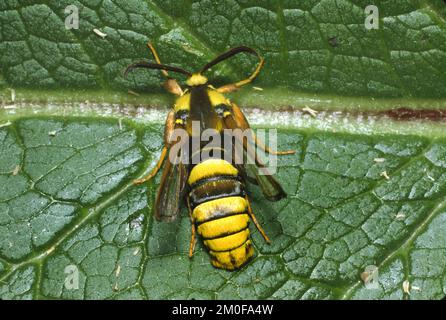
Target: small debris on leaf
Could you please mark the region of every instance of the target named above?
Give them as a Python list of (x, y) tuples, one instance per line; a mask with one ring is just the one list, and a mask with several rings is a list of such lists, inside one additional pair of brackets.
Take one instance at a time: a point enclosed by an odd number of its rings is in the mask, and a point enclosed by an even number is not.
[(403, 289), (404, 293), (409, 294), (410, 294), (410, 282), (407, 280), (405, 280), (402, 285), (403, 287)]
[(93, 32), (97, 35), (104, 39), (104, 38), (108, 35), (104, 33), (98, 29), (94, 28), (96, 29), (93, 29)]
[(253, 86), (252, 89), (258, 91), (263, 91), (264, 89), (260, 87)]
[(378, 163), (382, 163), (385, 162), (385, 158), (374, 158), (374, 162)]
[(337, 47), (338, 45), (338, 41), (337, 37), (330, 37), (328, 40), (329, 44), (333, 47)]
[(3, 127), (9, 126), (13, 123), (12, 122), (8, 120), (8, 121), (2, 124), (0, 124), (0, 128)]
[(123, 129), (122, 123), (122, 119), (120, 117), (118, 120), (119, 130), (122, 131)]
[(15, 176), (20, 172), (21, 168), (21, 166), (19, 165), (17, 165), (12, 172), (12, 175)]
[(131, 90), (128, 90), (128, 93), (135, 96), (139, 96), (141, 95)]
[(16, 96), (15, 89), (10, 88), (11, 94), (11, 100), (14, 104)]
[(413, 285), (412, 284), (411, 289), (414, 291), (422, 291), (420, 287)]
[(311, 115), (312, 117), (316, 117), (318, 113), (319, 112), (307, 106), (306, 107), (302, 109), (302, 111), (307, 113)]
[(384, 171), (380, 173), (380, 176), (384, 177), (386, 180), (389, 180), (390, 178), (386, 171)]
[(47, 133), (49, 134), (48, 135), (51, 137), (55, 137), (57, 133), (57, 131), (51, 131)]
[(366, 284), (369, 282), (370, 278), (370, 273), (367, 271), (363, 271), (365, 272), (362, 272), (360, 276), (363, 282)]
[(403, 220), (407, 217), (406, 216), (404, 213), (401, 212), (399, 213), (395, 216), (396, 221), (397, 220)]

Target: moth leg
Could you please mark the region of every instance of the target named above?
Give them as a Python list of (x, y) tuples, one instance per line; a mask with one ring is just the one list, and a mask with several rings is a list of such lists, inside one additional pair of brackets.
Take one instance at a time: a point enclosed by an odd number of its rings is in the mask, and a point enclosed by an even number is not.
[[(171, 93), (179, 96), (183, 95), (183, 91), (181, 87), (175, 79), (169, 77), (169, 73), (165, 70), (161, 70), (161, 72), (167, 79), (163, 86), (167, 91)], [(155, 60), (158, 64), (162, 64), (157, 53), (155, 49), (151, 43), (149, 42), (147, 45), (153, 56)]]
[(170, 138), (172, 134), (175, 127), (175, 113), (172, 109), (168, 114), (165, 125), (164, 140), (164, 145), (162, 150), (161, 155), (156, 165), (148, 175), (140, 179), (137, 179), (132, 182), (135, 184), (141, 184), (148, 181), (154, 177), (158, 172), (162, 165), (168, 153), (170, 145)]
[(264, 58), (259, 56), (259, 62), (256, 68), (252, 74), (247, 78), (243, 80), (239, 81), (235, 83), (225, 85), (221, 87), (217, 88), (217, 91), (221, 93), (229, 93), (237, 90), (241, 87), (253, 81), (258, 75), (260, 71), (264, 65)]
[(154, 177), (158, 172), (162, 165), (167, 154), (168, 149), (166, 148), (168, 147), (164, 146), (160, 157), (156, 165), (148, 175), (140, 179), (137, 179), (132, 182), (135, 184), (141, 184), (148, 181)]
[(246, 202), (247, 200), (248, 209), (248, 213), (253, 222), (263, 237), (267, 243), (271, 243), (271, 241), (262, 228), (256, 218), (252, 210), (249, 200), (247, 196), (245, 196)]
[(275, 151), (272, 150), (267, 146), (259, 139), (257, 137), (253, 131), (252, 135), (256, 146), (263, 150), (265, 152), (274, 155), (286, 155), (295, 154), (296, 150)]
[(194, 250), (196, 241), (196, 229), (192, 214), (192, 211), (190, 205), (189, 199), (188, 198), (187, 202), (190, 220), (191, 222), (191, 236), (189, 250), (189, 257), (190, 259), (193, 255)]
[[(161, 64), (161, 62), (157, 53), (153, 45), (149, 42), (148, 41), (147, 46), (151, 52), (155, 60), (158, 64)], [(168, 72), (165, 70), (161, 70), (161, 73), (167, 78), (169, 77)]]

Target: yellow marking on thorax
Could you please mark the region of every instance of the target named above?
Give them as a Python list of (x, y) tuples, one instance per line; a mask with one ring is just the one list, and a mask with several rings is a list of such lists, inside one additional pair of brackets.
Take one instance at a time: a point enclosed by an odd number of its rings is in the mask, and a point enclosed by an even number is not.
[(203, 203), (197, 206), (193, 211), (193, 217), (196, 222), (199, 223), (206, 221), (213, 218), (217, 214), (223, 215), (226, 213), (242, 213), (247, 211), (248, 205), (246, 199), (242, 197), (236, 196), (230, 196), (232, 197), (227, 197), (213, 200)]
[(230, 101), (222, 94), (217, 91), (217, 90), (211, 88), (209, 89), (208, 90), (208, 95), (212, 106), (216, 106), (222, 104), (230, 105)]
[(189, 176), (188, 180), (188, 184), (190, 185), (204, 178), (220, 175), (228, 175), (235, 176), (238, 174), (238, 170), (228, 162), (222, 159), (209, 159), (200, 163), (193, 168)]
[(174, 111), (177, 112), (181, 110), (189, 110), (190, 108), (190, 101), (191, 97), (190, 93), (187, 93), (177, 98), (174, 105)]
[(248, 238), (250, 233), (249, 228), (246, 229), (234, 234), (220, 238), (204, 240), (204, 244), (211, 250), (216, 251), (227, 251), (231, 249), (231, 248), (235, 248), (241, 246)]
[(218, 219), (209, 221), (199, 225), (197, 228), (198, 234), (202, 235), (206, 239), (211, 238), (215, 238), (223, 235), (237, 232), (248, 227), (249, 220), (249, 216), (246, 214), (239, 214), (230, 216)]
[(186, 84), (189, 86), (196, 86), (206, 84), (208, 80), (206, 77), (200, 74), (194, 74), (186, 80)]

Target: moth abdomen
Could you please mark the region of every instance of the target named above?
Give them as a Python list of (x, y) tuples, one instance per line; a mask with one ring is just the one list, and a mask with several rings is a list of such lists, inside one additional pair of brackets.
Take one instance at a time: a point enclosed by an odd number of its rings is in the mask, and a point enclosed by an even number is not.
[(239, 268), (253, 256), (254, 252), (250, 239), (248, 206), (249, 206), (243, 182), (239, 178), (237, 169), (227, 161), (220, 159), (208, 159), (198, 164), (192, 169), (188, 182), (190, 186), (189, 199), (191, 206), (193, 220), (196, 225), (198, 234), (202, 236), (204, 243), (212, 257), (211, 263), (216, 267), (231, 270)]

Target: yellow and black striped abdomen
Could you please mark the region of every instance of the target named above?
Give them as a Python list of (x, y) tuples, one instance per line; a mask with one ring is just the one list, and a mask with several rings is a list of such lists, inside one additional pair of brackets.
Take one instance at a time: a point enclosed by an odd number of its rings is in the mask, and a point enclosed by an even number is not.
[(221, 159), (208, 159), (195, 166), (191, 171), (188, 181), (190, 187), (189, 202), (191, 206), (193, 218), (196, 225), (198, 234), (202, 236), (212, 258), (211, 262), (215, 267), (230, 270), (237, 269), (247, 262), (254, 252), (250, 239), (248, 207), (243, 183), (239, 179), (237, 169), (228, 162)]

